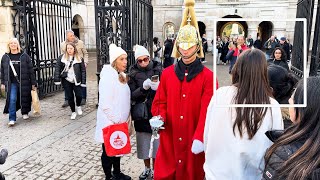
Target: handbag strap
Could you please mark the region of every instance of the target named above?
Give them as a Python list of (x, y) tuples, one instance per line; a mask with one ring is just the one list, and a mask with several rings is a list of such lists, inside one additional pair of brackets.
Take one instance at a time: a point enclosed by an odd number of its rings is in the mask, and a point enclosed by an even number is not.
[(17, 73), (10, 58), (9, 57), (10, 61), (9, 59), (9, 64), (17, 81), (19, 83), (20, 83)]
[(66, 72), (70, 69), (72, 65), (74, 60), (74, 55), (72, 59), (73, 60), (71, 60), (67, 69), (66, 68)]

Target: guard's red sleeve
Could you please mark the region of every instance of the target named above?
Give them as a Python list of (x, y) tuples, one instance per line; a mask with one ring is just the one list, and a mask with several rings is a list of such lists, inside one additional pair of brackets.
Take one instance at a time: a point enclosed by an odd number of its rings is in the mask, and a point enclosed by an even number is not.
[(163, 71), (163, 72), (160, 79), (160, 83), (153, 101), (151, 109), (151, 112), (153, 116), (161, 115), (162, 119), (163, 117), (164, 122), (166, 121), (167, 107), (167, 97), (166, 92), (167, 94), (166, 85), (166, 71)]
[[(203, 142), (203, 136), (205, 123), (207, 111), (207, 108), (213, 95), (213, 74), (211, 71), (211, 74), (206, 76), (209, 78), (206, 78), (203, 89), (203, 93), (201, 99), (201, 106), (200, 115), (197, 127), (193, 137), (193, 140), (197, 139), (198, 140), (202, 142)], [(218, 87), (218, 80), (216, 83), (217, 89)]]

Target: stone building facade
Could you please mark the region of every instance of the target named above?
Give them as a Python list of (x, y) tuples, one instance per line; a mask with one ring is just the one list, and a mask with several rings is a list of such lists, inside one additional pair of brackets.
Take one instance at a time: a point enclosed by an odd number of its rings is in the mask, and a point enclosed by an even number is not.
[[(217, 35), (221, 35), (222, 29), (226, 26), (228, 22), (218, 23), (217, 31), (214, 35), (214, 18), (258, 18), (269, 19), (269, 21), (242, 22), (238, 24), (243, 26), (246, 35), (251, 35), (255, 39), (260, 35), (264, 40), (273, 33), (279, 37), (285, 36), (293, 42), (294, 23), (286, 22), (275, 22), (274, 19), (284, 19), (296, 17), (297, 0), (196, 0), (195, 8), (197, 19), (200, 23), (200, 31), (205, 31), (207, 39), (210, 42)], [(184, 0), (152, 0), (153, 10), (153, 33), (154, 37), (159, 37), (162, 44), (165, 38), (175, 36), (180, 26), (182, 17), (183, 5)], [(96, 46), (95, 17), (94, 0), (72, 0), (71, 8), (72, 16), (72, 28), (77, 36), (84, 41), (88, 50), (95, 50)], [(4, 54), (6, 47), (7, 40), (13, 35), (12, 16), (12, 0), (1, 0), (0, 5), (0, 54)], [(317, 1), (314, 7), (317, 8)]]
[[(243, 26), (245, 32), (245, 36), (251, 35), (254, 40), (259, 36), (265, 41), (272, 35), (277, 35), (278, 38), (285, 36), (293, 42), (295, 22), (279, 22), (274, 20), (291, 19), (296, 17), (297, 4), (298, 0), (221, 0), (195, 0), (195, 10), (199, 27), (200, 33), (205, 31), (208, 42), (211, 42), (214, 37), (223, 35), (222, 33), (223, 29), (229, 22), (219, 22), (217, 25), (217, 31), (214, 35), (214, 18), (249, 18), (247, 19), (257, 18), (263, 19), (266, 21), (252, 21), (242, 22), (238, 21), (239, 25)], [(183, 5), (183, 0), (153, 0), (154, 13), (153, 32), (155, 37), (157, 37), (163, 41), (168, 35), (173, 33), (172, 29), (174, 29), (175, 35), (179, 29), (181, 22), (181, 18), (184, 6)]]

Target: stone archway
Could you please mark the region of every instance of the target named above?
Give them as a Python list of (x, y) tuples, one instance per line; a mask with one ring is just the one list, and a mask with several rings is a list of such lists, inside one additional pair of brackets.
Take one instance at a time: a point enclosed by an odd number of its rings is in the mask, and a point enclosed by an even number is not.
[(226, 27), (231, 25), (232, 28), (232, 24), (236, 24), (239, 28), (240, 33), (241, 32), (243, 31), (243, 34), (241, 35), (247, 36), (248, 34), (248, 24), (244, 21), (240, 21), (241, 16), (235, 15), (228, 15), (223, 17), (224, 18), (239, 18), (239, 21), (234, 21), (230, 22), (226, 21), (219, 21), (217, 24), (217, 32), (216, 36), (224, 37), (222, 36), (224, 36), (223, 31), (224, 31)]
[(206, 26), (202, 21), (198, 21), (198, 25), (200, 36), (201, 37), (204, 35), (202, 34), (206, 34)]
[[(245, 36), (245, 29), (243, 25), (241, 23), (237, 22), (227, 22), (226, 24), (222, 26), (221, 31), (220, 37), (225, 36), (229, 37), (233, 37), (240, 36), (240, 35)], [(236, 31), (238, 32), (235, 32)]]
[(261, 22), (258, 26), (258, 31), (257, 36), (260, 36), (262, 43), (263, 44), (272, 36), (273, 28), (274, 27), (272, 22), (268, 21), (265, 21)]
[(170, 22), (166, 22), (163, 26), (163, 41), (164, 41), (168, 38), (172, 39), (175, 38), (175, 32), (176, 34), (175, 28), (176, 28), (174, 23)]
[(80, 40), (84, 41), (84, 23), (82, 17), (78, 14), (77, 14), (73, 17), (72, 24), (72, 29), (74, 32), (76, 37), (77, 36)]

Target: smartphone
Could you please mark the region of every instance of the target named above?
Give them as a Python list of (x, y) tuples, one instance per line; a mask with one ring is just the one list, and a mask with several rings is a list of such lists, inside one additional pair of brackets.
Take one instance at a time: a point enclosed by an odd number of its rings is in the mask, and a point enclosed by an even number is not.
[(159, 80), (159, 75), (154, 75), (151, 77), (151, 81), (156, 82)]

